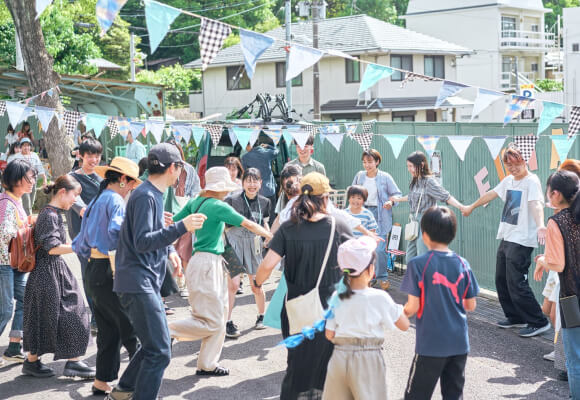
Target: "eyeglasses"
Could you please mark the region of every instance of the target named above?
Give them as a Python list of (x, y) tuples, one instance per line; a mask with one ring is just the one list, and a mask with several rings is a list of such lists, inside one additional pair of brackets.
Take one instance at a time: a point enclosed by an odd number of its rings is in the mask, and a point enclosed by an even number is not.
[(183, 169), (184, 167), (184, 163), (182, 162), (174, 162), (174, 166), (175, 164), (176, 168), (180, 168)]

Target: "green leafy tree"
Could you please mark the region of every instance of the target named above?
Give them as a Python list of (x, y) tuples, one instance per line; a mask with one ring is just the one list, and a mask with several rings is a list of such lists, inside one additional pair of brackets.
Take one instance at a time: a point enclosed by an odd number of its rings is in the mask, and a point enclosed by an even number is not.
[(562, 16), (562, 12), (563, 8), (567, 8), (576, 7), (580, 6), (580, 0), (543, 0), (544, 7), (552, 9), (552, 12), (545, 14), (545, 23), (548, 28), (550, 28), (556, 24), (558, 15)]
[(547, 92), (559, 91), (563, 91), (563, 83), (560, 81), (553, 80), (549, 79), (545, 79), (541, 80), (537, 80), (535, 83), (535, 86), (544, 91)]
[(199, 70), (185, 69), (179, 64), (168, 67), (163, 67), (156, 71), (143, 70), (137, 74), (136, 79), (139, 82), (150, 83), (162, 85), (167, 89), (166, 96), (166, 100), (170, 107), (179, 107), (188, 103), (188, 95), (190, 91), (201, 89), (201, 73)]

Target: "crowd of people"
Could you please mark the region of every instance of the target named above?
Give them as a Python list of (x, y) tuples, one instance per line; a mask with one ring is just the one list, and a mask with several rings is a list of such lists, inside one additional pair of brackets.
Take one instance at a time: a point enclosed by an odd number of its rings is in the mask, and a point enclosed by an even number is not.
[[(0, 196), (0, 334), (12, 320), (5, 360), (23, 363), (22, 374), (42, 378), (56, 374), (40, 357), (52, 353), (55, 359), (67, 360), (62, 375), (93, 380), (92, 393), (114, 399), (156, 399), (176, 341), (202, 341), (197, 361), (197, 376), (227, 376), (231, 371), (219, 362), (225, 339), (242, 335), (231, 317), (243, 273), (247, 275), (256, 306), (255, 329), (265, 329), (266, 297), (262, 287), (276, 267), (282, 266), (283, 300), (273, 313), (286, 340), (308, 327), (296, 327), (297, 315), (289, 305), (314, 293), (316, 307), (326, 310), (323, 328), (313, 330), (300, 345), (288, 347), (287, 368), (281, 386), (281, 399), (380, 399), (386, 397), (386, 368), (381, 351), (386, 329), (408, 330), (410, 318), (416, 315), (416, 346), (404, 399), (429, 399), (439, 381), (443, 398), (461, 398), (465, 382), (464, 372), (470, 348), (466, 314), (475, 309), (479, 286), (468, 261), (448, 248), (457, 233), (457, 217), (447, 204), (467, 218), (477, 208), (499, 198), (506, 203), (499, 221), (495, 284), (505, 319), (496, 323), (501, 329), (518, 328), (520, 337), (538, 336), (554, 325), (562, 334), (554, 349), (564, 363), (572, 397), (580, 399), (580, 205), (579, 187), (580, 161), (568, 160), (547, 181), (545, 193), (537, 176), (529, 171), (519, 148), (509, 144), (501, 159), (510, 174), (471, 205), (463, 205), (431, 173), (426, 155), (415, 151), (405, 159), (411, 182), (403, 192), (389, 173), (379, 169), (383, 156), (373, 148), (361, 153), (362, 168), (346, 192), (348, 205), (344, 210), (329, 199), (331, 189), (324, 165), (313, 158), (313, 136), (302, 147), (295, 143), (297, 158), (287, 162), (276, 181), (271, 164), (279, 154), (275, 145), (258, 140), (240, 159), (235, 153), (225, 158), (224, 165), (207, 169), (203, 189), (195, 168), (186, 161), (180, 145), (173, 140), (155, 145), (149, 150), (129, 136), (126, 157), (116, 157), (107, 165), (101, 165), (103, 148), (99, 141), (85, 134), (73, 155), (78, 159), (72, 171), (49, 184), (37, 155), (30, 150), (35, 143), (28, 126), (16, 135), (10, 127), (5, 145), (20, 150), (9, 156)], [(409, 295), (405, 304), (396, 304), (386, 291), (389, 287), (386, 247), (393, 224), (393, 208), (401, 202), (409, 202), (409, 221), (418, 223), (417, 234), (407, 241), (406, 271), (400, 289)], [(30, 274), (11, 267), (10, 242), (21, 228), (33, 225), (37, 264)], [(543, 308), (537, 303), (528, 281), (532, 251), (545, 243), (545, 253), (535, 259), (534, 279), (541, 280), (544, 271), (550, 271)], [(179, 292), (188, 299), (191, 312), (185, 319), (168, 321), (164, 297)], [(80, 262), (83, 286), (78, 285), (62, 255), (75, 252)], [(51, 200), (35, 216), (32, 211), (38, 178)], [(97, 352), (95, 368), (83, 361), (92, 331), (96, 336)], [(120, 376), (121, 351), (124, 346), (131, 360)], [(545, 198), (556, 213), (544, 223)]]

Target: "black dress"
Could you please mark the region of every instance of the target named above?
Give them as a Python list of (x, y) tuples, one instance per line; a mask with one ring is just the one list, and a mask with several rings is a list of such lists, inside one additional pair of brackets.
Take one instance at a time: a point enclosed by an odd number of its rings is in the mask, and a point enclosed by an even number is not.
[(23, 336), (23, 346), (24, 350), (39, 356), (48, 353), (54, 353), (54, 360), (75, 358), (85, 354), (89, 343), (90, 334), (89, 315), (84, 304), (82, 293), (76, 279), (61, 256), (48, 254), (49, 250), (67, 242), (61, 210), (48, 205), (39, 214), (35, 229), (35, 245), (40, 247), (36, 254), (36, 267), (30, 274), (27, 282), (24, 299)]
[[(331, 227), (331, 219), (327, 217), (315, 222), (301, 222), (296, 224), (291, 221), (283, 223), (270, 243), (269, 248), (285, 258), (285, 268), (284, 272), (288, 288), (288, 300), (307, 293), (315, 287), (320, 271), (328, 243)], [(282, 383), (280, 400), (298, 399), (314, 399), (321, 398), (325, 380), (328, 363), (333, 351), (333, 344), (326, 339), (323, 332), (318, 332), (313, 340), (306, 340), (296, 348), (288, 349), (286, 374)], [(319, 287), (320, 298), (325, 309), (327, 305), (327, 301), (335, 290), (334, 285), (340, 280), (340, 272), (337, 265), (337, 251), (340, 244), (351, 238), (351, 231), (345, 223), (337, 219), (335, 235), (328, 262)], [(281, 324), (283, 338), (289, 337), (289, 325), (285, 307), (284, 305), (281, 312)]]

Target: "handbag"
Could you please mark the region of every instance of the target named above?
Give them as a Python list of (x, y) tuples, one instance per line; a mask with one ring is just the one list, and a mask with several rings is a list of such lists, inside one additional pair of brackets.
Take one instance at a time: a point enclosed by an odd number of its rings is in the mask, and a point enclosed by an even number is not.
[(318, 278), (316, 285), (312, 290), (305, 294), (289, 300), (286, 292), (285, 303), (289, 326), (289, 331), (291, 335), (300, 333), (304, 327), (311, 326), (316, 322), (324, 318), (324, 310), (320, 298), (318, 288), (322, 279), (333, 243), (335, 230), (335, 219), (331, 216), (331, 226), (330, 237)]
[(418, 236), (419, 232), (419, 221), (417, 221), (418, 211), (419, 211), (424, 190), (421, 193), (418, 205), (416, 211), (414, 219), (412, 217), (410, 213), (409, 217), (409, 221), (405, 227), (405, 240), (410, 241), (416, 240)]
[(576, 295), (560, 298), (559, 302), (566, 328), (575, 328), (580, 326), (580, 304)]
[(18, 211), (16, 211), (16, 217), (17, 223), (20, 228), (17, 229), (16, 236), (11, 239), (8, 247), (10, 258), (10, 264), (12, 268), (16, 269), (20, 272), (31, 272), (35, 267), (35, 255), (40, 246), (34, 246), (34, 228), (35, 224), (30, 225), (25, 222), (21, 221)]

